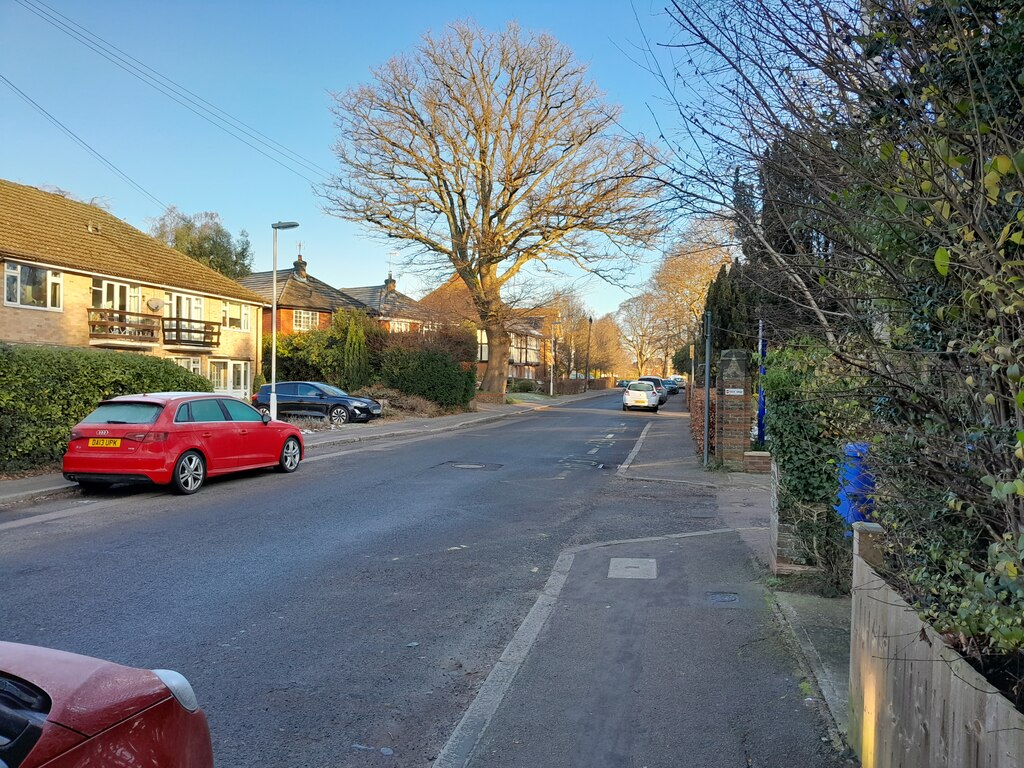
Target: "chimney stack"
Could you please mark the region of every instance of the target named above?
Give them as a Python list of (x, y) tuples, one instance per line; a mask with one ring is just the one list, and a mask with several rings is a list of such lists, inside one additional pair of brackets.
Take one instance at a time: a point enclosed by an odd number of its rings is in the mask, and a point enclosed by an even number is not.
[(294, 275), (298, 279), (304, 281), (307, 279), (306, 264), (301, 254), (299, 254), (296, 261), (293, 264)]

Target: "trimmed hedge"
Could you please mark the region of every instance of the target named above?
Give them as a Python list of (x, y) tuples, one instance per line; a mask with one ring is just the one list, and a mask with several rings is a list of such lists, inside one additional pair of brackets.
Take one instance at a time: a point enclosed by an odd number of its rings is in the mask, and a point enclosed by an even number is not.
[(382, 355), (381, 378), (385, 385), (426, 398), (444, 407), (468, 407), (476, 392), (476, 379), (474, 370), (464, 371), (460, 365), (443, 352), (427, 349), (409, 350), (396, 346), (386, 349)]
[(0, 344), (0, 471), (16, 471), (59, 460), (65, 451), (70, 430), (102, 400), (116, 395), (163, 391), (212, 391), (212, 383), (167, 360), (151, 356), (126, 352), (9, 345)]

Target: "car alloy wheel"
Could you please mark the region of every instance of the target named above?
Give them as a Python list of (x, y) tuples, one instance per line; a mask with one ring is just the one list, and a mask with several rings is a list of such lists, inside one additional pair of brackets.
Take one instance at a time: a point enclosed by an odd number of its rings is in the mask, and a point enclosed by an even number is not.
[(204, 459), (196, 450), (190, 450), (180, 456), (175, 465), (172, 485), (177, 493), (186, 495), (195, 493), (201, 488), (205, 480), (206, 471)]
[(288, 437), (285, 442), (280, 456), (279, 467), (280, 471), (287, 473), (294, 472), (299, 466), (301, 459), (301, 450), (298, 440), (294, 437)]
[(338, 424), (346, 424), (350, 419), (350, 415), (347, 409), (343, 405), (338, 405), (331, 408), (329, 415), (331, 422)]

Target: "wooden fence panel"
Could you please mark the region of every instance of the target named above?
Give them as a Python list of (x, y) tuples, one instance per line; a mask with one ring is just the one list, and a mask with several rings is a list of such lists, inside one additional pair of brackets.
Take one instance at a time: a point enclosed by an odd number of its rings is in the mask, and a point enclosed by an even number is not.
[(1024, 716), (936, 634), (896, 592), (889, 588), (870, 564), (878, 559), (872, 542), (878, 526), (856, 523), (851, 641), (849, 744), (859, 753), (863, 768), (1024, 768)]

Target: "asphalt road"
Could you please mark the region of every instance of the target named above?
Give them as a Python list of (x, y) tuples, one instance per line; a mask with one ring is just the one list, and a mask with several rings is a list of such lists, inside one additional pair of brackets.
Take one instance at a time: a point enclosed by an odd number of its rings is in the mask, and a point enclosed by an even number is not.
[[(261, 473), (215, 481), (190, 498), (128, 489), (0, 510), (0, 636), (7, 640), (50, 646), (137, 666), (175, 668), (190, 679), (210, 720), (217, 766), (426, 766), (437, 756), (493, 665), (537, 598), (561, 550), (576, 545), (708, 529), (715, 526), (715, 500), (698, 489), (630, 484), (614, 476), (647, 423), (667, 416), (623, 411), (618, 394), (524, 415), (468, 430), (310, 454), (296, 474)], [(682, 407), (674, 397), (668, 414)]]

